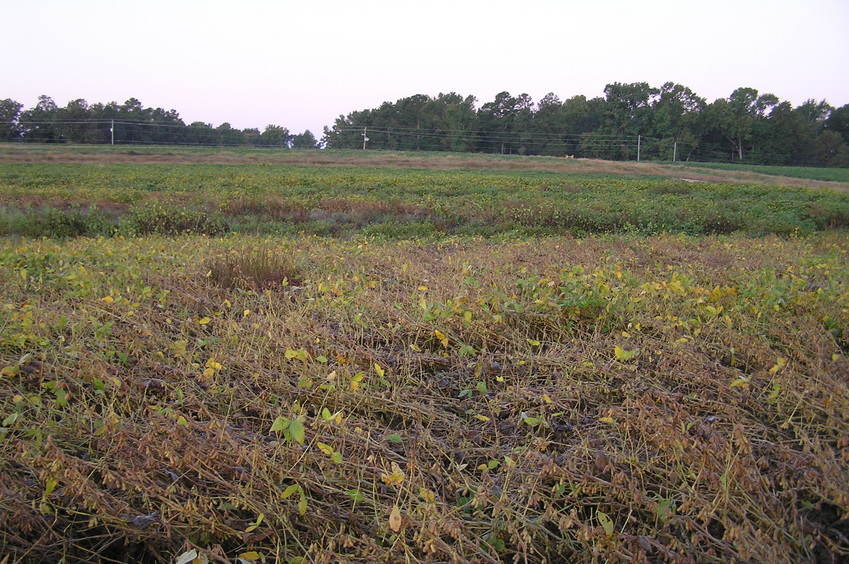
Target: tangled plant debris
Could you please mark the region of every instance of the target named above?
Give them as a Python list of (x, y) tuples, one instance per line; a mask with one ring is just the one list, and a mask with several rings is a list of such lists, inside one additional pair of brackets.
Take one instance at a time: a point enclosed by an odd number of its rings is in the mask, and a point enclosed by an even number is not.
[(348, 562), (839, 561), (849, 557), (849, 240), (843, 231), (802, 238), (691, 237), (679, 235), (493, 240), (461, 238), (427, 242), (370, 239), (158, 237), (55, 240), (4, 240), (0, 246), (0, 369), (0, 466), (0, 550), (14, 561)]

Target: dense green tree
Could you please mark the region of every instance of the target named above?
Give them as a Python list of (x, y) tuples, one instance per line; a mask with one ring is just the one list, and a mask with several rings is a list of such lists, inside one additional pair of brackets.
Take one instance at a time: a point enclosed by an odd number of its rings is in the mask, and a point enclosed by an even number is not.
[(347, 116), (341, 115), (335, 120), (332, 127), (325, 126), (322, 140), (323, 144), (329, 148), (342, 149), (353, 149), (362, 148), (364, 144), (363, 137), (368, 127), (372, 125), (372, 116), (375, 112), (371, 110), (363, 110), (349, 113)]
[(34, 108), (24, 111), (19, 118), (19, 124), (25, 139), (31, 141), (50, 143), (60, 141), (60, 135), (56, 129), (56, 123), (58, 107), (51, 97), (45, 95), (41, 95), (37, 104)]
[(833, 110), (828, 117), (824, 125), (827, 130), (840, 134), (842, 136), (845, 143), (849, 144), (849, 104)]
[(218, 134), (212, 124), (196, 121), (188, 125), (185, 137), (185, 143), (193, 145), (214, 145), (218, 143)]
[(563, 156), (568, 153), (570, 146), (565, 138), (566, 130), (565, 114), (563, 110), (563, 105), (557, 95), (552, 92), (547, 94), (538, 102), (536, 111), (533, 116), (532, 133), (538, 141), (537, 152), (542, 155), (551, 156)]
[(0, 141), (12, 141), (20, 138), (20, 129), (18, 120), (24, 105), (9, 98), (0, 101)]
[(292, 136), (291, 146), (295, 149), (313, 149), (318, 148), (318, 143), (315, 137), (308, 128), (303, 133)]
[(844, 141), (841, 135), (836, 132), (827, 130), (822, 132), (817, 138), (813, 148), (812, 160), (813, 164), (820, 166), (831, 167), (849, 167), (849, 146)]
[(436, 134), (440, 138), (439, 149), (449, 151), (470, 151), (476, 142), (477, 130), (477, 116), (475, 108), (476, 100), (474, 96), (465, 96), (452, 92), (447, 94), (441, 93), (431, 102), (436, 120)]
[(727, 107), (723, 114), (723, 120), (720, 125), (726, 136), (732, 144), (739, 160), (743, 160), (746, 148), (752, 148), (758, 123), (766, 119), (768, 114), (779, 102), (777, 97), (771, 94), (760, 95), (756, 89), (746, 87), (735, 90), (729, 97)]
[(483, 104), (478, 113), (480, 147), (484, 152), (507, 153), (520, 153), (522, 136), (530, 126), (528, 118), (532, 104), (531, 97), (524, 93), (518, 97), (514, 97), (506, 90), (496, 95), (494, 101)]
[(600, 130), (603, 117), (603, 111), (605, 100), (600, 97), (589, 99), (582, 95), (578, 95), (564, 101), (562, 108), (564, 119), (564, 128), (569, 140), (566, 155), (585, 157), (591, 156), (581, 152), (582, 135)]
[(768, 119), (760, 121), (754, 124), (753, 132), (757, 139), (755, 145), (757, 149), (750, 157), (755, 161), (767, 164), (782, 165), (797, 164), (811, 157), (816, 132), (810, 130), (806, 125), (800, 113), (793, 110), (791, 102), (781, 102), (773, 108)]
[(215, 129), (218, 135), (218, 144), (228, 146), (236, 146), (245, 144), (245, 138), (243, 132), (238, 129), (233, 129), (229, 122), (224, 122)]
[(673, 160), (681, 158), (678, 152), (680, 143), (682, 149), (686, 149), (685, 160), (689, 157), (689, 153), (696, 149), (704, 127), (704, 113), (707, 105), (705, 99), (697, 96), (690, 88), (667, 81), (661, 88), (652, 105), (652, 113), (653, 135), (661, 140), (658, 150), (658, 158), (665, 160)]
[[(627, 84), (615, 83), (606, 85), (605, 91), (605, 103), (603, 107), (603, 120), (600, 133), (605, 135), (618, 136), (643, 136), (650, 135), (652, 131), (652, 105), (659, 91), (644, 82)], [(617, 144), (611, 144), (603, 157), (615, 159), (629, 159), (635, 157), (634, 144), (628, 141)]]
[(261, 135), (261, 145), (268, 147), (281, 147), (288, 148), (292, 138), (292, 136), (287, 128), (280, 126), (268, 124)]

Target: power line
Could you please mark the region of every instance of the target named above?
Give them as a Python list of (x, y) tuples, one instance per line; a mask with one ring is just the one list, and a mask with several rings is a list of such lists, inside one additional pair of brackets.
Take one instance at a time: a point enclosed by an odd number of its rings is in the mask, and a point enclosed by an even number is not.
[[(531, 154), (559, 153), (604, 158), (635, 158), (638, 145), (641, 154), (651, 161), (664, 154), (670, 160), (678, 154), (684, 160), (711, 162), (741, 162), (732, 155), (733, 147), (705, 141), (690, 142), (639, 135), (596, 132), (579, 132), (547, 133), (509, 130), (494, 132), (483, 132), (473, 129), (449, 129), (406, 126), (377, 128), (368, 125), (369, 147), (373, 150), (443, 150), (462, 143), (466, 149), (472, 149)], [(92, 144), (109, 143), (107, 139), (95, 137), (97, 133), (115, 135), (112, 144), (131, 145), (156, 145), (289, 147), (293, 136), (288, 133), (281, 138), (263, 138), (259, 130), (222, 129), (206, 125), (185, 124), (181, 121), (165, 122), (105, 118), (101, 119), (36, 120), (23, 119), (17, 124), (23, 131), (23, 141), (84, 142)], [(744, 161), (752, 164), (815, 165), (820, 163), (812, 157), (760, 150), (756, 147), (748, 150)], [(344, 147), (346, 134), (362, 143), (363, 127), (334, 125), (329, 135), (343, 136), (340, 140)], [(95, 135), (86, 139), (85, 134)]]

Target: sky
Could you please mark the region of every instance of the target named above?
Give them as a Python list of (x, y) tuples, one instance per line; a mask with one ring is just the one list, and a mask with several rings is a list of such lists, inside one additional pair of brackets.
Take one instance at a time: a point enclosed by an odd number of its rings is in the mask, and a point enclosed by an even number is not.
[(44, 94), (61, 106), (80, 98), (92, 103), (123, 102), (134, 96), (146, 107), (176, 110), (186, 124), (199, 121), (217, 126), (226, 122), (239, 129), (280, 125), (297, 134), (308, 129), (317, 136), (339, 116), (417, 94), (456, 93), (476, 96), (478, 108), (503, 91), (529, 94), (536, 102), (551, 91), (564, 100), (577, 95), (603, 96), (607, 83), (647, 82), (656, 88), (669, 81), (687, 86), (709, 102), (729, 96), (737, 87), (751, 87), (797, 106), (811, 98), (839, 107), (849, 102), (849, 3), (845, 0), (511, 0), (393, 0), (144, 0), (0, 0), (4, 46), (0, 53), (0, 99), (11, 98), (31, 109)]

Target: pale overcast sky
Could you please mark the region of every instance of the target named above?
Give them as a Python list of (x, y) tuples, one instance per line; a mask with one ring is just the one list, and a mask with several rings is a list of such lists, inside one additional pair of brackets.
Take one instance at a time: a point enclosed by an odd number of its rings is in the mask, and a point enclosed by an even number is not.
[(614, 82), (647, 82), (656, 88), (668, 81), (681, 83), (711, 102), (747, 85), (798, 105), (810, 97), (839, 107), (849, 102), (849, 1), (845, 0), (512, 0), (421, 0), (416, 2), (373, 0), (140, 0), (0, 0), (4, 46), (0, 54), (0, 99), (11, 98), (31, 108), (44, 93), (63, 106), (75, 98), (104, 103), (136, 97), (145, 106), (177, 110), (185, 122), (201, 121), (217, 126), (226, 121), (241, 129), (276, 124), (298, 133), (308, 128), (317, 136), (340, 115), (416, 94), (454, 92), (477, 97), (478, 107), (502, 91), (530, 94), (535, 102), (551, 91), (564, 100), (575, 95), (602, 96), (605, 85)]

